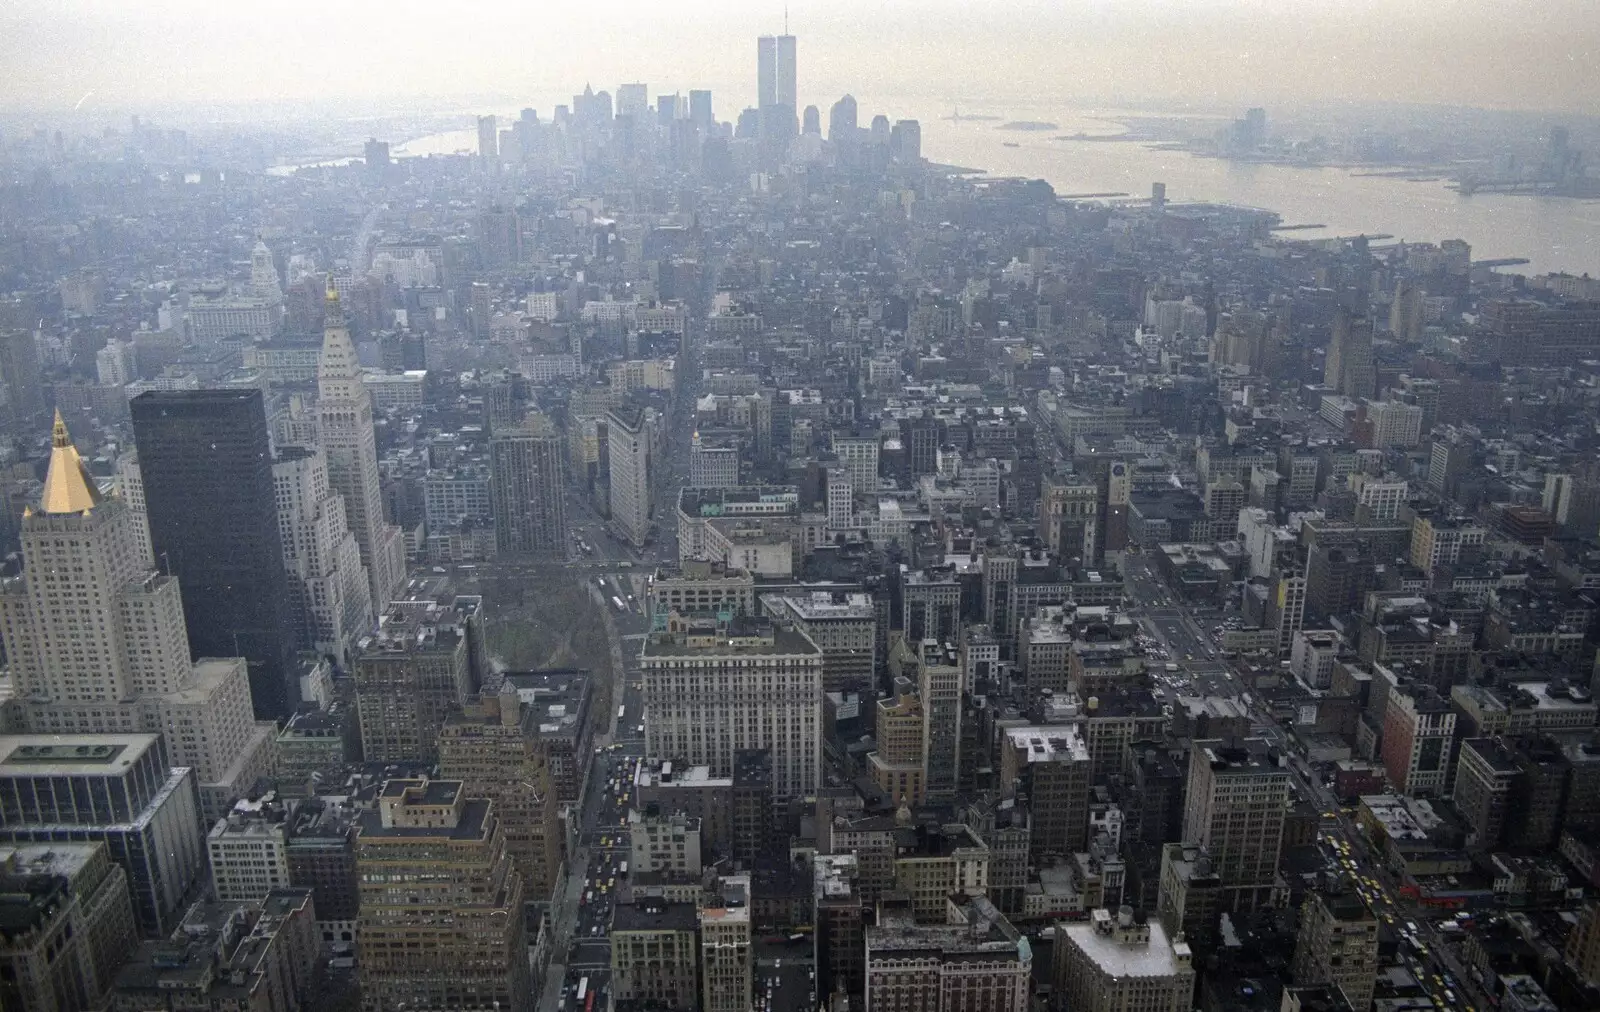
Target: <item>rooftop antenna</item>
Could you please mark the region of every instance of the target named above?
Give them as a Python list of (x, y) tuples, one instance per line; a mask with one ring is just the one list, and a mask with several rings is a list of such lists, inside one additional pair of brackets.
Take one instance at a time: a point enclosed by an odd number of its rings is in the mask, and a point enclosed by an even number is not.
[(788, 16), (788, 4), (785, 2), (784, 11), (784, 33), (787, 37), (789, 33)]

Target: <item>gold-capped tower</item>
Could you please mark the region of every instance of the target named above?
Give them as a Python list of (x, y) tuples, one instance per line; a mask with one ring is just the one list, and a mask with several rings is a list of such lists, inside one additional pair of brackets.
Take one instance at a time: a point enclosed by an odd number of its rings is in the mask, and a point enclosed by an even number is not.
[(63, 419), (58, 408), (54, 418), (51, 455), (41, 498), (41, 511), (48, 514), (68, 514), (88, 511), (100, 503), (103, 497), (71, 439)]

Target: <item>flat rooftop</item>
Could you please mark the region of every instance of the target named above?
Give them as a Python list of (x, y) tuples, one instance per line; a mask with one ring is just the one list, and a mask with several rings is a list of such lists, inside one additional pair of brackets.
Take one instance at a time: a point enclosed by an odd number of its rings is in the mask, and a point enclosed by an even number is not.
[(686, 487), (680, 490), (678, 503), (679, 511), (687, 515), (717, 516), (724, 513), (739, 514), (754, 512), (781, 514), (798, 510), (799, 493), (796, 486), (738, 486), (726, 488), (704, 488)]
[(913, 827), (897, 827), (894, 832), (897, 858), (944, 858), (952, 856), (957, 850), (976, 848), (987, 848), (971, 829), (963, 824), (953, 823), (948, 825), (935, 827), (924, 824)]
[(723, 581), (731, 581), (739, 583), (753, 583), (753, 579), (747, 570), (740, 568), (729, 568), (721, 562), (710, 563), (700, 560), (688, 560), (676, 565), (664, 564), (656, 568), (654, 575), (654, 583), (675, 582), (683, 581), (695, 584)]
[(955, 572), (951, 569), (943, 569), (932, 571), (919, 569), (911, 571), (905, 574), (905, 585), (910, 586), (932, 586), (947, 585), (954, 588), (958, 583)]
[[(820, 656), (820, 650), (807, 636), (792, 628), (776, 625), (769, 634), (743, 632), (734, 625), (725, 635), (713, 636), (696, 632), (686, 635), (655, 634), (646, 639), (643, 650), (644, 657), (682, 657), (738, 655), (759, 656), (783, 655)], [(706, 640), (705, 645), (691, 645), (687, 640)]]
[(1513, 774), (1517, 772), (1518, 767), (1510, 752), (1495, 738), (1471, 738), (1463, 742), (1463, 748), (1471, 748), (1494, 773)]
[(344, 716), (338, 713), (318, 709), (300, 711), (293, 714), (278, 735), (279, 742), (301, 740), (342, 739), (344, 732)]
[(1359, 802), (1384, 828), (1386, 834), (1392, 839), (1398, 841), (1426, 841), (1430, 831), (1446, 825), (1444, 819), (1440, 817), (1429, 802), (1419, 799), (1411, 799), (1392, 794), (1362, 795)]
[(578, 722), (592, 691), (592, 676), (587, 669), (562, 668), (504, 673), (504, 680), (514, 688), (524, 709), (523, 724), (541, 735), (573, 735), (579, 730)]
[(1130, 495), (1130, 504), (1147, 520), (1196, 520), (1206, 516), (1203, 501), (1194, 492), (1173, 488), (1168, 489), (1134, 490)]
[(88, 864), (97, 849), (104, 845), (98, 842), (53, 842), (49, 843), (19, 843), (0, 846), (0, 867), (11, 866), (10, 875), (52, 875), (70, 878)]
[(871, 597), (865, 593), (835, 594), (825, 591), (818, 591), (807, 594), (781, 594), (782, 599), (797, 616), (806, 621), (851, 620), (871, 620), (875, 613)]
[(158, 735), (138, 733), (134, 734), (61, 735), (28, 735), (0, 736), (0, 777), (24, 777), (82, 775), (105, 775), (118, 772), (131, 764), (147, 750), (156, 747)]
[(1116, 977), (1143, 977), (1156, 978), (1173, 976), (1190, 971), (1180, 967), (1174, 949), (1158, 919), (1150, 918), (1148, 922), (1149, 938), (1147, 943), (1122, 943), (1097, 931), (1092, 922), (1058, 924), (1057, 945), (1068, 939), (1083, 951), (1107, 974)]
[[(432, 806), (452, 804), (464, 788), (460, 780), (430, 780), (422, 784), (424, 790), (419, 794), (413, 794), (405, 803)], [(418, 786), (418, 780), (396, 779), (385, 782), (380, 795), (386, 798), (396, 798), (404, 796), (408, 789)]]
[(698, 914), (696, 906), (691, 903), (677, 903), (649, 900), (644, 903), (618, 904), (614, 909), (611, 929), (613, 933), (624, 931), (670, 931), (693, 932), (698, 928)]
[(635, 777), (636, 786), (642, 788), (732, 788), (733, 777), (712, 777), (709, 765), (681, 766), (667, 762), (653, 769), (642, 763)]
[(343, 843), (350, 829), (358, 820), (360, 812), (342, 803), (313, 798), (303, 802), (295, 807), (292, 831), (289, 835), (291, 847), (297, 842), (309, 846), (319, 841)]
[(1527, 693), (1534, 701), (1536, 708), (1540, 710), (1563, 710), (1596, 709), (1596, 704), (1583, 687), (1570, 686), (1560, 687), (1548, 682), (1513, 682), (1515, 688)]
[(1025, 756), (1028, 763), (1075, 761), (1088, 762), (1090, 758), (1087, 746), (1078, 727), (1074, 725), (1051, 725), (1006, 728), (1004, 733), (1013, 746)]
[(1243, 773), (1280, 772), (1279, 767), (1269, 758), (1267, 741), (1259, 739), (1246, 739), (1232, 742), (1217, 739), (1194, 741), (1194, 747), (1210, 765), (1214, 772)]
[(489, 811), (490, 803), (487, 799), (469, 799), (464, 804), (460, 818), (455, 827), (386, 827), (382, 825), (380, 813), (376, 811), (363, 812), (360, 817), (360, 831), (362, 838), (436, 838), (441, 836), (464, 841), (477, 839), (482, 836), (483, 825)]
[(591, 672), (587, 669), (571, 668), (557, 668), (526, 671), (506, 671), (503, 679), (515, 688), (520, 700), (525, 703), (538, 703), (565, 700), (576, 702), (583, 698), (591, 678)]
[(885, 925), (865, 928), (865, 942), (868, 952), (875, 956), (896, 953), (902, 958), (915, 955), (939, 956), (947, 960), (958, 960), (963, 956), (980, 955), (988, 960), (1021, 957), (1019, 941), (1008, 937), (993, 924), (982, 937), (974, 937), (973, 930), (969, 925), (917, 924), (900, 921), (892, 921)]

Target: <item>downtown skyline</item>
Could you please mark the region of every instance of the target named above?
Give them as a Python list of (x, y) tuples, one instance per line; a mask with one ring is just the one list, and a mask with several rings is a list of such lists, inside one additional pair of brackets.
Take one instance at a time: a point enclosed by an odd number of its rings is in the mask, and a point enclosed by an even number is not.
[[(1600, 46), (1600, 32), (1574, 0), (1515, 11), (1476, 0), (1459, 0), (1443, 9), (1419, 3), (1359, 0), (1328, 11), (1307, 3), (1266, 5), (1251, 0), (1186, 4), (1149, 0), (1114, 6), (1088, 0), (1064, 4), (846, 3), (824, 0), (788, 10), (788, 30), (801, 38), (800, 106), (847, 91), (892, 97), (1007, 102), (1034, 99), (1227, 106), (1238, 103), (1401, 103), (1578, 112), (1594, 108), (1600, 95), (1583, 57)], [(755, 83), (749, 71), (751, 37), (785, 31), (783, 5), (694, 0), (665, 12), (653, 5), (615, 3), (533, 12), (495, 3), (461, 4), (448, 19), (421, 5), (287, 1), (269, 16), (247, 9), (221, 11), (186, 0), (165, 0), (107, 17), (90, 3), (22, 1), (0, 16), (0, 58), (11, 70), (0, 88), (0, 110), (96, 108), (120, 111), (152, 106), (405, 101), (421, 96), (478, 96), (557, 93), (573, 80), (652, 80), (671, 88), (710, 87), (743, 104), (755, 104)]]

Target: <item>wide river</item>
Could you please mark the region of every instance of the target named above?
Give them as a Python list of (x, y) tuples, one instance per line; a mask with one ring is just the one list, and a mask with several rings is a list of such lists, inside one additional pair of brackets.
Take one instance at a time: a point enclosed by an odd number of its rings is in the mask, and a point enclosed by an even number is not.
[[(1055, 140), (1062, 134), (1112, 135), (1122, 130), (1113, 112), (1095, 113), (1077, 109), (1037, 107), (1022, 109), (962, 109), (964, 115), (987, 113), (1057, 124), (1057, 129), (1032, 132), (999, 129), (1003, 120), (949, 120), (949, 108), (914, 110), (921, 122), (924, 156), (937, 162), (980, 169), (993, 175), (1044, 178), (1061, 194), (1122, 192), (1146, 198), (1154, 181), (1166, 183), (1169, 202), (1210, 201), (1268, 209), (1281, 214), (1284, 224), (1321, 224), (1326, 228), (1283, 233), (1302, 240), (1338, 235), (1387, 234), (1403, 240), (1434, 242), (1455, 237), (1471, 243), (1474, 259), (1527, 258), (1531, 263), (1514, 269), (1529, 274), (1556, 271), (1600, 275), (1600, 201), (1481, 193), (1466, 198), (1447, 188), (1445, 181), (1423, 182), (1359, 175), (1344, 168), (1305, 168), (1233, 162), (1152, 147), (1140, 142)], [(396, 148), (396, 155), (413, 156), (475, 150), (476, 132), (469, 129), (418, 137)], [(502, 125), (515, 113), (502, 109)], [(870, 107), (862, 103), (864, 126)]]

